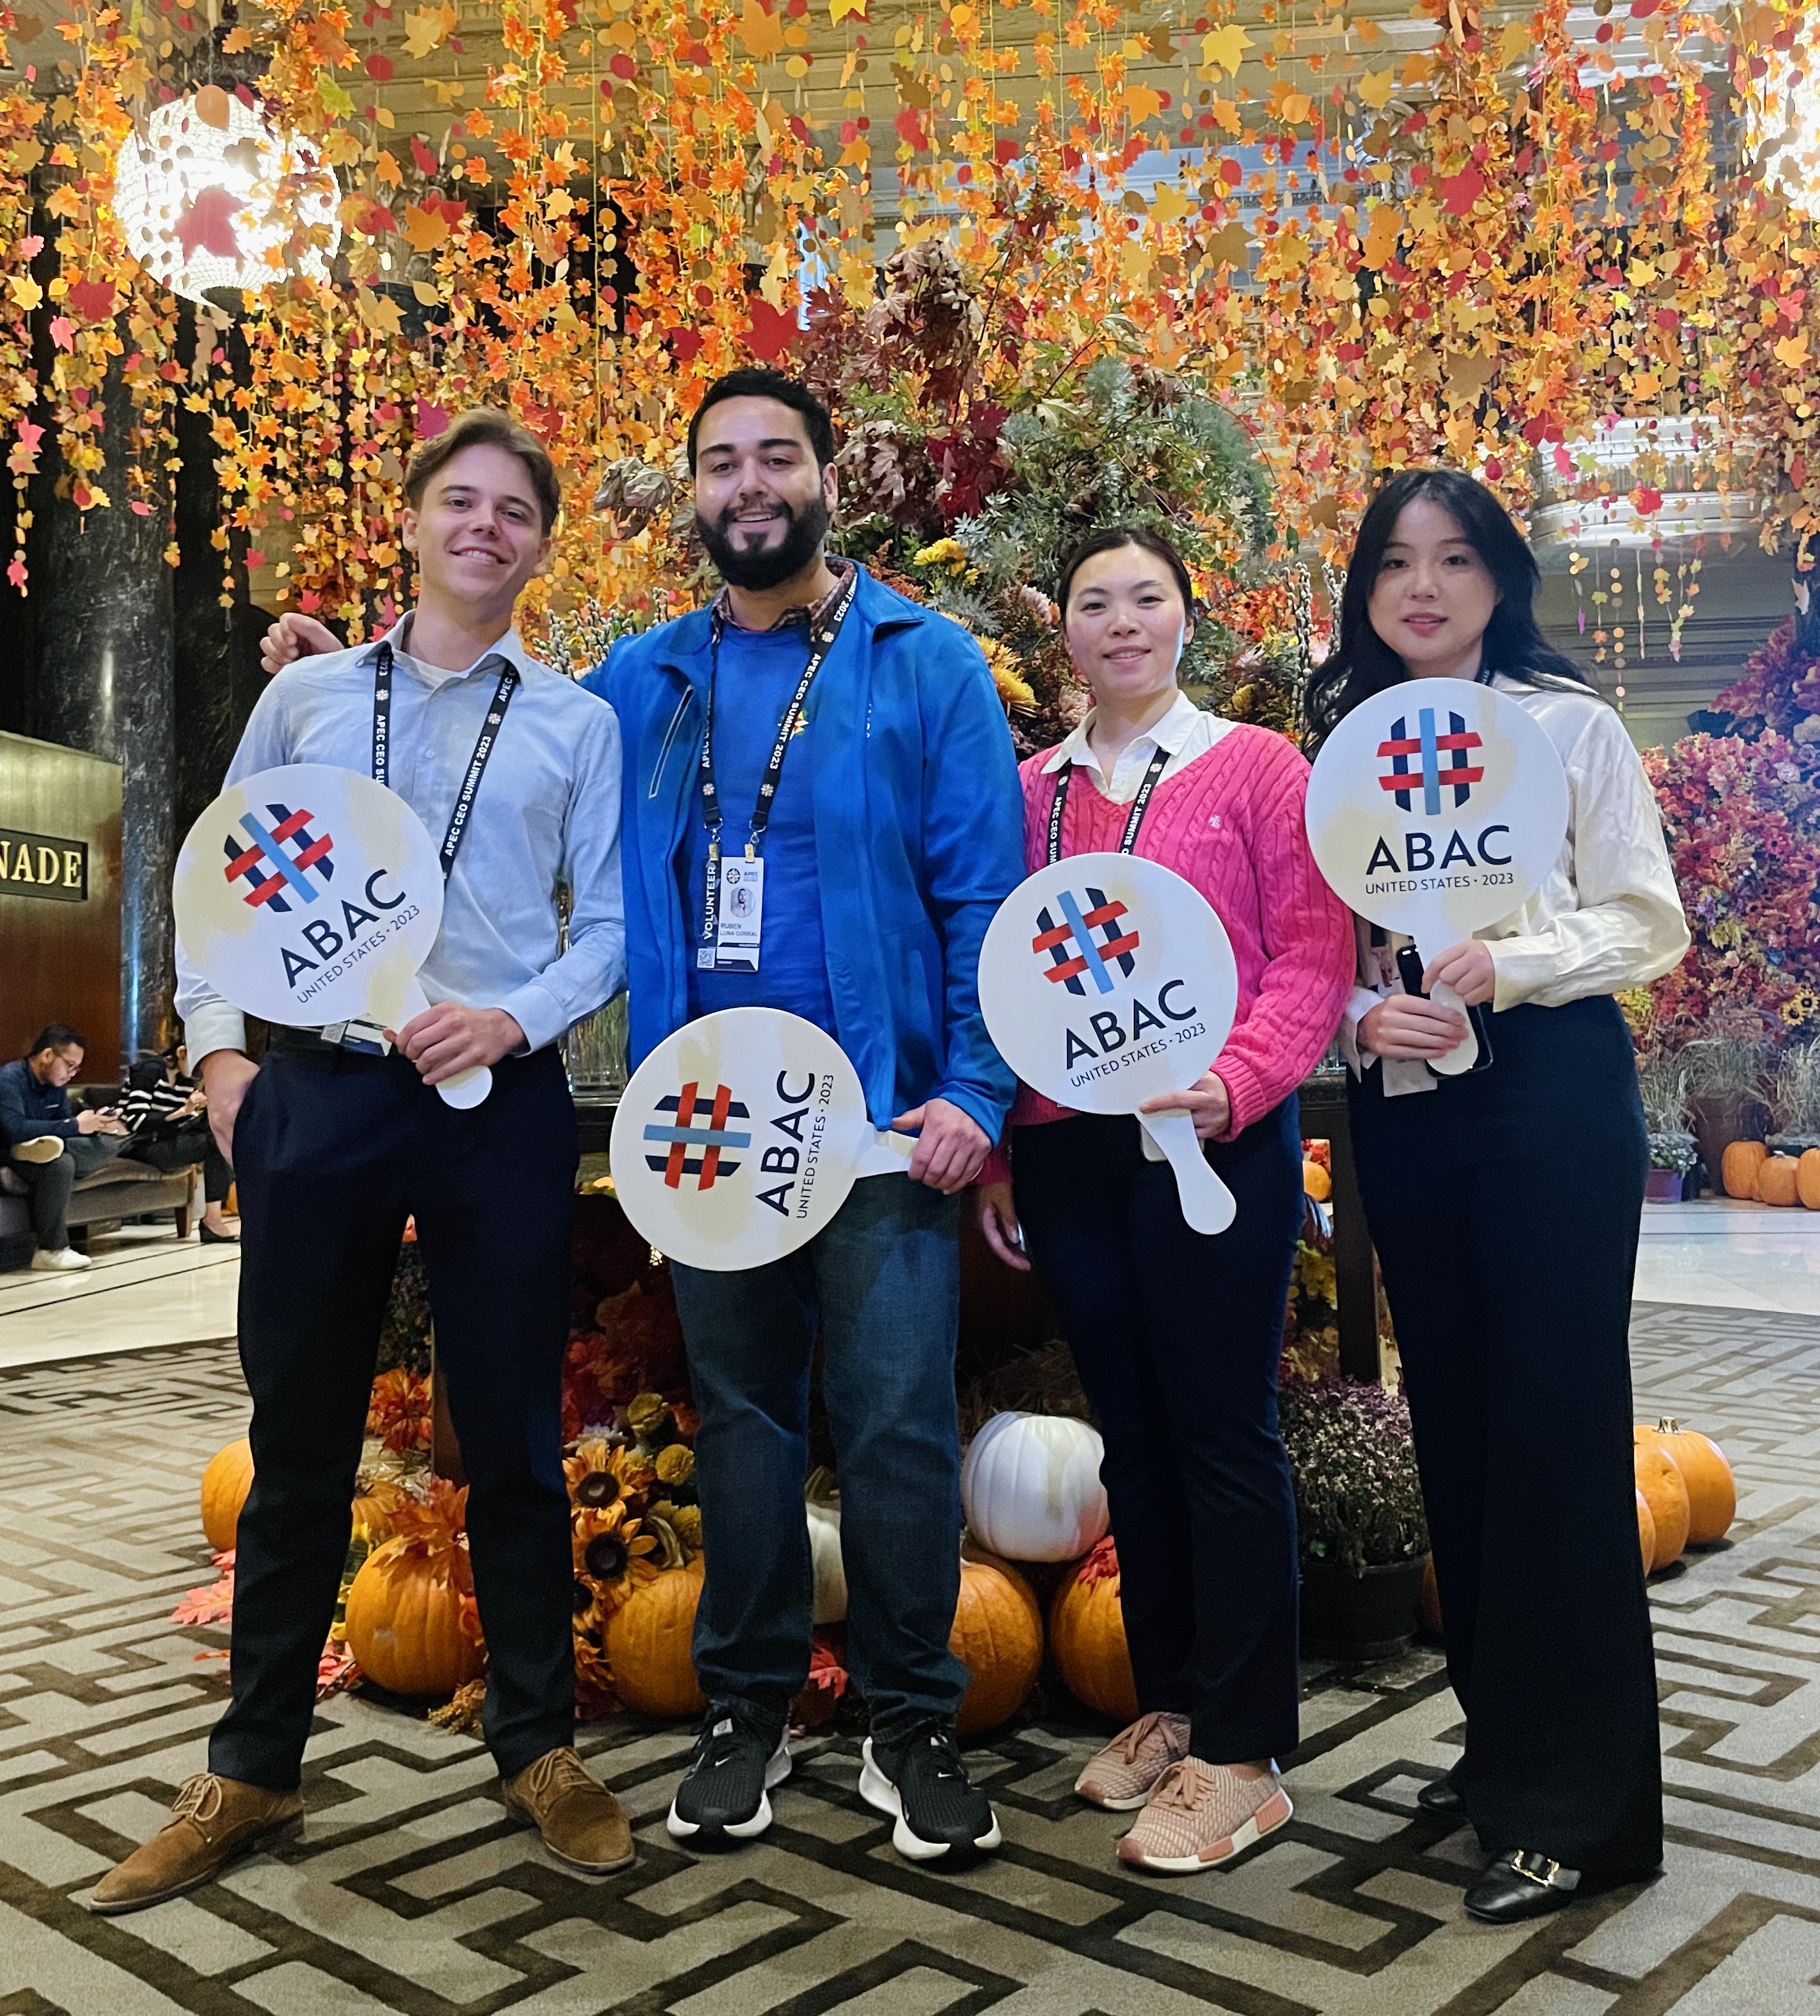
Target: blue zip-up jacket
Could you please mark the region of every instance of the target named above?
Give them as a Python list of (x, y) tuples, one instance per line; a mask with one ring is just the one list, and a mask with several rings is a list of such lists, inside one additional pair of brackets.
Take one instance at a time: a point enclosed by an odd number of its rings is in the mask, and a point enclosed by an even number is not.
[[(957, 625), (889, 589), (861, 569), (851, 610), (807, 701), (823, 932), (838, 1040), (860, 1076), (875, 1126), (936, 1096), (954, 1103), (998, 1140), (1015, 1088), (1014, 1077), (988, 1039), (977, 999), (980, 941), (1000, 902), (1023, 879), (1023, 804), (1005, 713), (977, 643)], [(710, 617), (705, 609), (620, 641), (582, 684), (614, 707), (623, 743), (623, 850), (632, 1067), (687, 1020), (687, 974), (697, 928), (685, 916), (677, 865), (697, 808), (696, 779), (710, 665)], [(729, 808), (729, 831), (744, 809)]]
[(45, 1135), (57, 1135), (67, 1139), (80, 1139), (80, 1128), (65, 1089), (41, 1083), (32, 1072), (28, 1060), (19, 1057), (0, 1067), (0, 1153), (23, 1141)]

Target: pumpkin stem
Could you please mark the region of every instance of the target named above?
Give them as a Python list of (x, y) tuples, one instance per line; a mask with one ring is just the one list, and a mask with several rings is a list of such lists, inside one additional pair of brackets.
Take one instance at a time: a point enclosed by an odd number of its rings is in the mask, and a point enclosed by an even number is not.
[(1659, 1417), (1658, 1432), (1664, 1434), (1674, 1434), (1680, 1432), (1678, 1420), (1671, 1417)]

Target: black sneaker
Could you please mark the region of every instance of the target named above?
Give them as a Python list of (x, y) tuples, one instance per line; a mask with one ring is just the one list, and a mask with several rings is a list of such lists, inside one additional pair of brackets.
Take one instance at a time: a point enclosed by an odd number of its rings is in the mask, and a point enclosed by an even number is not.
[(770, 1827), (773, 1816), (768, 1791), (788, 1778), (791, 1769), (787, 1728), (777, 1731), (729, 1704), (714, 1703), (704, 1719), (692, 1758), (675, 1794), (665, 1823), (670, 1835), (680, 1840), (755, 1838)]
[(919, 1726), (897, 1743), (866, 1739), (859, 1790), (868, 1804), (895, 1817), (893, 1844), (904, 1856), (917, 1860), (938, 1858), (954, 1849), (987, 1851), (999, 1846), (1002, 1834), (987, 1794), (972, 1785), (951, 1725), (932, 1720)]

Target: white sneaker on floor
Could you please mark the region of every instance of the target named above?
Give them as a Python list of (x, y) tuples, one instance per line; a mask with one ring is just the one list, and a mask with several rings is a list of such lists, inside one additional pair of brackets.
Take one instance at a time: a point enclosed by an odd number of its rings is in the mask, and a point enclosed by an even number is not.
[(34, 1251), (31, 1264), (31, 1269), (36, 1271), (77, 1271), (88, 1269), (92, 1264), (89, 1258), (69, 1247), (53, 1251), (41, 1249)]
[(52, 1134), (31, 1139), (15, 1144), (10, 1150), (12, 1158), (21, 1162), (36, 1165), (49, 1164), (59, 1159), (64, 1151), (64, 1143), (61, 1137)]

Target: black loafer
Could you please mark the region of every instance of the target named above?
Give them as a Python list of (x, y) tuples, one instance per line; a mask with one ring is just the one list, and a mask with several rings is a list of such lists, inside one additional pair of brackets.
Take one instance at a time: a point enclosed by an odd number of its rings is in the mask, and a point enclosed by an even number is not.
[(1455, 1815), (1463, 1811), (1463, 1802), (1451, 1772), (1423, 1785), (1416, 1795), (1416, 1804), (1424, 1811), (1433, 1814)]
[(1464, 1902), (1468, 1915), (1491, 1924), (1507, 1924), (1537, 1917), (1563, 1907), (1575, 1900), (1581, 1874), (1539, 1854), (1518, 1850), (1498, 1857), (1466, 1891)]

